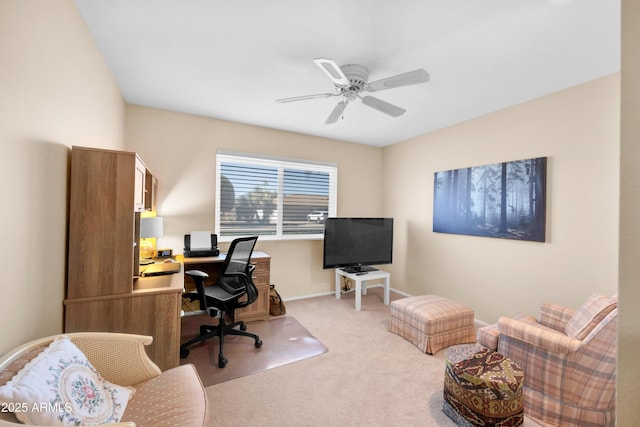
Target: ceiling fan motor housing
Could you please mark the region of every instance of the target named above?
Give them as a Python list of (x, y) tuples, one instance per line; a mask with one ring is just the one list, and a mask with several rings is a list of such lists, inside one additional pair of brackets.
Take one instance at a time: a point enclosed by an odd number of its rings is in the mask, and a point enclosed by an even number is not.
[(364, 89), (369, 77), (369, 73), (367, 68), (361, 65), (355, 64), (348, 64), (340, 67), (340, 68), (350, 82), (350, 86), (348, 89), (358, 92)]

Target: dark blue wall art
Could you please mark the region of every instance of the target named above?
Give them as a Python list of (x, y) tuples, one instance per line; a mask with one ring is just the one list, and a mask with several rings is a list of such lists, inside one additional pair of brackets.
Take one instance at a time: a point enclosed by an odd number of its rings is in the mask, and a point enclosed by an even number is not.
[(445, 233), (545, 242), (546, 184), (546, 173), (547, 157), (536, 158), (444, 171), (435, 173), (434, 182), (434, 198), (433, 231)]

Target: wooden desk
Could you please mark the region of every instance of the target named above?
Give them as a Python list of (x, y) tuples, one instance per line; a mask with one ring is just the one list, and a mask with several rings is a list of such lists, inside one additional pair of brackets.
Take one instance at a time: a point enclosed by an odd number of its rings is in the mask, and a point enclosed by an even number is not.
[[(269, 296), (270, 274), (270, 256), (264, 252), (254, 251), (251, 258), (251, 262), (256, 266), (253, 275), (253, 280), (258, 291), (258, 298), (254, 303), (241, 309), (236, 310), (235, 319), (247, 322), (262, 320), (267, 320), (269, 315)], [(224, 262), (226, 254), (220, 254), (219, 256), (213, 257), (205, 257), (183, 258), (184, 270), (200, 270), (206, 272), (210, 276), (205, 283), (206, 286), (214, 284)], [(195, 285), (192, 278), (188, 276), (184, 276), (184, 287), (187, 292), (195, 291)]]
[(146, 349), (147, 354), (163, 371), (179, 365), (180, 323), (181, 296), (183, 288), (183, 269), (181, 265), (181, 271), (174, 274), (149, 277), (134, 277), (133, 282), (133, 291), (128, 293), (96, 296), (70, 299), (65, 299), (65, 332), (100, 331), (149, 335), (153, 337), (153, 341)]

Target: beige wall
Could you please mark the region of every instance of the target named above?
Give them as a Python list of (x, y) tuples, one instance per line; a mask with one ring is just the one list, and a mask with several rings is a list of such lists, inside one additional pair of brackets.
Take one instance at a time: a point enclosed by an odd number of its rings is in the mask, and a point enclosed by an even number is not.
[[(613, 75), (386, 148), (384, 155), (384, 214), (396, 218), (395, 262), (391, 269), (393, 286), (414, 295), (432, 293), (450, 297), (475, 307), (477, 319), (492, 323), (501, 315), (512, 315), (522, 311), (536, 314), (542, 300), (550, 300), (577, 308), (594, 291), (612, 295), (617, 289), (617, 261), (619, 157), (619, 75)], [(432, 232), (433, 188), (434, 172), (541, 156), (548, 156), (546, 243), (537, 243), (437, 233)]]
[[(127, 106), (126, 140), (128, 149), (139, 153), (149, 168), (159, 179), (158, 214), (164, 217), (165, 236), (159, 239), (159, 246), (173, 248), (176, 253), (182, 253), (184, 234), (194, 230), (214, 230), (215, 176), (215, 151), (221, 149), (298, 159), (336, 163), (338, 167), (338, 216), (379, 216), (382, 211), (382, 149), (218, 120), (136, 106)], [(332, 291), (333, 270), (322, 270), (322, 241), (259, 241), (256, 248), (272, 255), (271, 282), (276, 284), (283, 298), (317, 294)]]
[(3, 262), (0, 277), (0, 354), (12, 347), (34, 338), (61, 332), (66, 268), (66, 236), (69, 145), (93, 145), (108, 148), (121, 148), (123, 143), (124, 104), (118, 89), (72, 1), (2, 0), (0, 6), (0, 169), (3, 181), (0, 187), (0, 258)]
[(640, 417), (640, 406), (637, 402), (640, 398), (640, 369), (638, 365), (638, 351), (640, 347), (640, 264), (639, 260), (640, 250), (640, 157), (640, 81), (640, 13), (637, 2), (626, 2), (622, 1), (622, 54), (621, 141), (621, 160), (620, 251), (619, 292), (620, 300), (618, 340), (617, 426), (636, 426)]
[[(632, 426), (639, 420), (637, 350), (640, 346), (640, 299), (638, 254), (640, 158), (638, 113), (640, 104), (638, 39), (639, 17), (634, 2), (623, 2), (622, 138), (622, 167), (614, 163), (619, 151), (614, 123), (619, 93), (616, 75), (582, 86), (382, 150), (130, 106), (127, 114), (131, 149), (138, 149), (160, 179), (161, 208), (168, 216), (168, 242), (177, 247), (184, 228), (212, 227), (213, 196), (202, 182), (212, 181), (213, 171), (202, 167), (219, 147), (296, 157), (340, 162), (340, 215), (361, 215), (377, 212), (399, 218), (392, 285), (415, 293), (435, 290), (467, 300), (472, 298), (481, 318), (492, 321), (496, 295), (500, 296), (501, 313), (532, 310), (544, 296), (575, 305), (592, 290), (614, 292), (617, 239), (616, 174), (621, 171), (620, 236), (620, 305), (618, 417), (619, 426)], [(1, 0), (0, 5), (0, 168), (3, 180), (0, 190), (0, 256), (4, 267), (0, 276), (0, 354), (21, 342), (61, 331), (65, 268), (68, 154), (71, 144), (123, 149), (124, 106), (120, 94), (71, 0)], [(543, 244), (432, 234), (430, 206), (433, 171), (527, 157), (549, 155), (549, 241)], [(265, 243), (262, 249), (274, 255), (274, 282), (285, 284), (288, 295), (326, 291), (331, 277), (317, 267), (321, 256), (320, 242)], [(522, 257), (547, 262), (536, 268), (523, 269)], [(595, 190), (607, 189), (599, 195), (587, 191), (584, 179)], [(360, 173), (373, 184), (361, 188)], [(383, 187), (385, 198), (372, 188)], [(399, 167), (402, 160), (416, 168)], [(456, 260), (445, 256), (455, 250)], [(172, 150), (163, 145), (168, 141), (174, 144)], [(384, 170), (382, 185), (379, 171)]]

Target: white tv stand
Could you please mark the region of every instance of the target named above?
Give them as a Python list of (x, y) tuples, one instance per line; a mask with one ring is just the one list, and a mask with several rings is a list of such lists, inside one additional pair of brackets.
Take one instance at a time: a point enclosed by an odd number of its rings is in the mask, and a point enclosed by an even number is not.
[(340, 299), (341, 295), (340, 276), (348, 278), (355, 282), (355, 311), (361, 311), (361, 295), (367, 295), (366, 282), (372, 280), (383, 279), (384, 291), (384, 304), (389, 305), (390, 273), (380, 270), (366, 272), (350, 273), (339, 268), (335, 270), (335, 287), (336, 299)]

